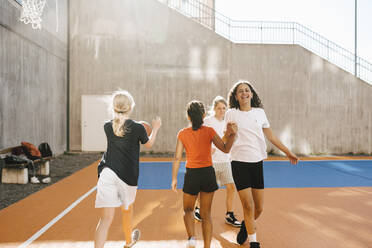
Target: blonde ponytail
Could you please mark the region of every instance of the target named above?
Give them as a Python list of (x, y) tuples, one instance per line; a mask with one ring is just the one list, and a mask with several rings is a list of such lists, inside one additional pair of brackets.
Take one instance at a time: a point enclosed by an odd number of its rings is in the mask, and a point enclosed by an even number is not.
[(115, 135), (123, 138), (126, 132), (126, 129), (124, 125), (125, 121), (127, 120), (135, 105), (133, 98), (129, 92), (125, 91), (121, 90), (123, 91), (118, 91), (113, 94), (112, 106), (113, 116), (113, 124), (112, 122), (113, 131)]

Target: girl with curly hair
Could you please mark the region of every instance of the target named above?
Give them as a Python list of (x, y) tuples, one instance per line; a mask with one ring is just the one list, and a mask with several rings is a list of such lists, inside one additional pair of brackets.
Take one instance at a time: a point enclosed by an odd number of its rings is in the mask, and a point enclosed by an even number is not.
[(259, 248), (261, 243), (257, 242), (256, 233), (256, 221), (261, 214), (263, 209), (264, 189), (263, 164), (263, 160), (267, 158), (265, 136), (274, 145), (279, 149), (284, 152), (292, 164), (297, 164), (298, 158), (274, 135), (267, 118), (261, 101), (257, 93), (248, 81), (238, 81), (231, 89), (228, 96), (229, 105), (229, 109), (226, 114), (226, 122), (234, 122), (238, 125), (238, 130), (235, 141), (231, 149), (230, 155), (233, 178), (242, 204), (244, 215), (244, 219), (237, 237), (237, 241), (240, 245), (244, 243), (248, 237), (250, 244), (250, 248)]

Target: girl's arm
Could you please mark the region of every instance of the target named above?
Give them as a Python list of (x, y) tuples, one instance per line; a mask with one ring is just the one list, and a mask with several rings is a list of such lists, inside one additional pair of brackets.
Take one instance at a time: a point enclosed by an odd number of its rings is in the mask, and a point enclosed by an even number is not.
[(184, 149), (182, 142), (178, 139), (177, 138), (176, 150), (173, 164), (172, 169), (172, 185), (171, 183), (172, 190), (176, 192), (177, 188), (177, 178), (179, 167), (182, 157), (183, 147)]
[(279, 149), (284, 152), (289, 159), (292, 165), (293, 164), (297, 164), (298, 160), (297, 156), (290, 151), (274, 134), (271, 128), (263, 128), (263, 131), (267, 139), (274, 145)]
[(231, 121), (232, 122), (227, 122), (226, 127), (226, 131), (224, 131), (224, 136), (222, 138), (223, 142), (226, 143), (228, 139), (228, 137), (232, 134), (236, 134), (238, 129), (237, 124), (235, 122)]
[(211, 155), (213, 155), (216, 151), (216, 149), (215, 148), (211, 148)]
[(220, 138), (218, 134), (216, 134), (213, 138), (213, 144), (219, 149), (225, 153), (229, 153), (231, 149), (232, 145), (234, 141), (237, 130), (237, 125), (234, 123), (228, 123), (227, 125), (227, 129), (223, 138), (223, 139)]
[(150, 148), (154, 145), (156, 138), (157, 133), (160, 128), (161, 124), (161, 119), (160, 117), (156, 117), (156, 118), (152, 120), (152, 126), (153, 128), (150, 136), (148, 142), (146, 142), (143, 147)]

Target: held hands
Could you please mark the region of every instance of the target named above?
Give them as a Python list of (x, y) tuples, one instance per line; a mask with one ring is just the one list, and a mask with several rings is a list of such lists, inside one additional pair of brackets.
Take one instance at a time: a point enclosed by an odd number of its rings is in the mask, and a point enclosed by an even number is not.
[(171, 187), (173, 191), (177, 192), (177, 180), (172, 180), (172, 182)]
[(227, 125), (226, 129), (226, 133), (225, 133), (227, 137), (233, 135), (235, 135), (237, 132), (238, 128), (236, 123), (234, 122), (228, 122)]
[(161, 118), (158, 116), (156, 117), (152, 120), (152, 126), (154, 130), (158, 130), (161, 126)]

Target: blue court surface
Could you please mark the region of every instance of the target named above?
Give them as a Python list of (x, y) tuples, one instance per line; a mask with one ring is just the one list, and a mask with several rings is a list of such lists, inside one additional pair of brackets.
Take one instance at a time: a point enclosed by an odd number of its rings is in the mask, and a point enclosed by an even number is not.
[[(312, 161), (300, 161), (298, 165), (292, 165), (287, 161), (264, 161), (264, 168), (265, 188), (295, 188), (318, 187), (372, 187), (372, 160), (322, 160), (320, 161), (314, 160)], [(140, 172), (138, 189), (170, 189), (171, 182), (172, 166), (172, 162), (140, 162)], [(178, 177), (178, 187), (182, 189), (185, 171), (185, 163), (183, 162), (180, 166)]]

